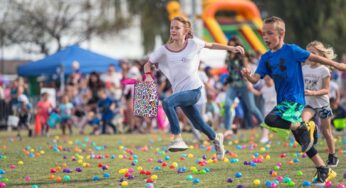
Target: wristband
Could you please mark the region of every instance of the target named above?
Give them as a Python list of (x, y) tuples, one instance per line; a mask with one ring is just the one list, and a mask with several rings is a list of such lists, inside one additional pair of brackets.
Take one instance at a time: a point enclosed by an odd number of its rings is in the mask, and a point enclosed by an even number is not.
[(152, 72), (147, 72), (144, 74), (150, 74), (151, 76)]
[(147, 75), (151, 75), (150, 76), (153, 80), (152, 74), (150, 73), (145, 73), (143, 77), (144, 81), (145, 79), (146, 81)]

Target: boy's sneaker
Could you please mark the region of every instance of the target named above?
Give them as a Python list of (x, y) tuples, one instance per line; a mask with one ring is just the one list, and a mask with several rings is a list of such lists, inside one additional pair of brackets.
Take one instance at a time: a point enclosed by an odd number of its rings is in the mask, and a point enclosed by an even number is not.
[(184, 142), (182, 138), (178, 138), (174, 140), (173, 140), (168, 147), (168, 149), (171, 153), (172, 152), (184, 151), (188, 149), (188, 147), (185, 142)]
[(315, 177), (313, 181), (313, 184), (319, 187), (320, 186), (324, 186), (326, 182), (330, 181), (331, 180), (336, 177), (337, 174), (331, 168), (323, 167), (317, 167), (317, 169)]
[(314, 122), (310, 121), (307, 125), (307, 123), (302, 123), (296, 130), (292, 131), (293, 134), (297, 142), (301, 145), (302, 149), (302, 152), (307, 152), (313, 146), (314, 140), (314, 134), (315, 126)]
[(339, 162), (339, 159), (333, 154), (329, 154), (328, 159), (326, 162), (327, 163), (327, 167), (332, 168), (338, 167), (337, 166)]
[(215, 139), (214, 141), (213, 139), (214, 146), (216, 151), (217, 159), (219, 160), (223, 160), (225, 153), (223, 142), (224, 136), (223, 138), (223, 134), (219, 133), (217, 133)]

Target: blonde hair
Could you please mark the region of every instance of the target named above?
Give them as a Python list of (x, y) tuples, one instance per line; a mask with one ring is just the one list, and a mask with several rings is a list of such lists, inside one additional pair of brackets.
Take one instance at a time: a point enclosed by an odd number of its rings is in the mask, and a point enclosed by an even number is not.
[(318, 41), (313, 41), (309, 43), (306, 48), (310, 48), (311, 47), (315, 48), (318, 52), (318, 55), (322, 56), (328, 59), (332, 60), (336, 58), (336, 54), (334, 53), (334, 49), (331, 47), (326, 47), (322, 42)]
[(274, 16), (271, 17), (267, 18), (264, 21), (265, 24), (274, 24), (274, 26), (278, 31), (285, 32), (285, 23), (281, 18)]
[[(178, 17), (174, 17), (171, 21), (171, 22), (175, 20), (175, 21), (179, 21), (179, 22), (183, 23), (184, 27), (184, 29), (186, 29), (188, 33), (187, 34), (185, 39), (192, 38), (193, 38), (192, 29), (192, 25), (190, 21), (186, 18), (182, 16), (176, 16)], [(170, 37), (167, 43), (172, 43), (173, 41), (171, 37)]]

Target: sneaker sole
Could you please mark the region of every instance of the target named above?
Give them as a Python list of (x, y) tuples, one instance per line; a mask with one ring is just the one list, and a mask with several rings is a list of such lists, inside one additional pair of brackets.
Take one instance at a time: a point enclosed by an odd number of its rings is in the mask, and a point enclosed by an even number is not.
[(332, 168), (334, 168), (338, 166), (339, 161), (338, 159), (335, 165), (327, 165), (327, 167)]
[(314, 143), (314, 138), (313, 134), (314, 136), (314, 131), (316, 127), (315, 128), (315, 124), (311, 124), (310, 126), (309, 124), (310, 131), (309, 129), (310, 136), (309, 134), (310, 138), (310, 142), (308, 146), (305, 150), (302, 150), (302, 152), (306, 152), (310, 150)]
[(173, 152), (178, 152), (187, 150), (189, 148), (169, 148), (168, 151)]

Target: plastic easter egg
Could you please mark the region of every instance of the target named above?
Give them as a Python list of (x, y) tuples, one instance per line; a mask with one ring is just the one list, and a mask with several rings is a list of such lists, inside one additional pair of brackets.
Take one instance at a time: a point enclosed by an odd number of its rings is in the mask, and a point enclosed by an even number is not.
[(297, 174), (297, 176), (302, 176), (303, 174), (303, 172), (302, 171), (298, 171)]
[(12, 169), (15, 169), (16, 167), (16, 165), (12, 164), (11, 164), (8, 166)]
[(272, 184), (272, 182), (268, 180), (266, 180), (265, 185), (266, 187), (270, 187)]
[(337, 188), (346, 188), (346, 186), (342, 184), (338, 184)]
[(127, 181), (123, 181), (122, 183), (121, 181), (121, 186), (124, 187), (128, 186), (128, 182)]
[(288, 187), (295, 187), (295, 183), (292, 181), (291, 181), (287, 183)]
[(4, 182), (0, 182), (0, 188), (6, 188), (6, 184)]
[(152, 175), (150, 178), (153, 180), (157, 180), (158, 178), (158, 176), (156, 175)]
[(258, 179), (255, 179), (253, 182), (254, 185), (258, 185), (262, 182)]
[(242, 177), (242, 173), (240, 172), (236, 172), (235, 175), (236, 178), (241, 178)]
[(32, 187), (30, 188), (38, 188), (38, 185), (32, 185)]
[(100, 180), (99, 176), (93, 176), (92, 179), (92, 181), (99, 181)]
[(311, 186), (311, 182), (309, 181), (304, 181), (303, 183), (303, 187), (310, 187)]
[(277, 176), (275, 179), (280, 182), (281, 182), (285, 179), (281, 176)]
[(292, 181), (291, 178), (287, 177), (286, 176), (283, 180), (284, 183), (287, 183)]
[(18, 165), (23, 165), (25, 163), (22, 161), (18, 161)]
[(193, 180), (193, 176), (192, 175), (188, 175), (186, 178), (186, 180), (190, 181)]
[(325, 183), (325, 187), (328, 188), (332, 187), (332, 183), (333, 182), (329, 181)]
[(228, 178), (227, 181), (227, 183), (232, 183), (234, 181), (230, 178)]
[(104, 172), (103, 177), (107, 179), (108, 177), (109, 179), (110, 175), (109, 173), (105, 173)]
[(31, 181), (31, 177), (30, 176), (26, 176), (25, 179), (26, 182), (30, 182)]
[(61, 182), (62, 180), (63, 179), (59, 176), (55, 178), (56, 183), (57, 182)]
[(67, 182), (71, 180), (71, 177), (67, 175), (66, 174), (63, 178), (64, 181)]
[(192, 183), (195, 184), (201, 183), (199, 182), (201, 181), (197, 178), (193, 179)]
[(154, 184), (152, 183), (146, 183), (146, 184), (145, 188), (154, 188)]

